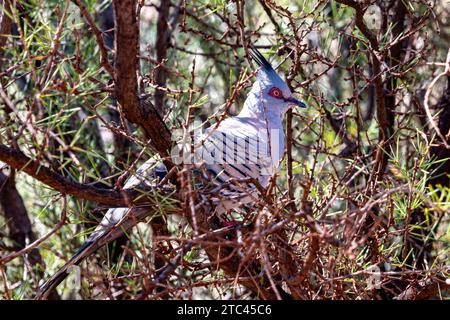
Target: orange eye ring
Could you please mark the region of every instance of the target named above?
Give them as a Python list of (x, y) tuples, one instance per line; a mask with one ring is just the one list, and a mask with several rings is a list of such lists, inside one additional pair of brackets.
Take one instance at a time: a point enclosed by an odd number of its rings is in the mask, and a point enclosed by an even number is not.
[(268, 94), (273, 97), (279, 99), (281, 99), (283, 95), (282, 96), (282, 91), (278, 88), (275, 87), (271, 89)]

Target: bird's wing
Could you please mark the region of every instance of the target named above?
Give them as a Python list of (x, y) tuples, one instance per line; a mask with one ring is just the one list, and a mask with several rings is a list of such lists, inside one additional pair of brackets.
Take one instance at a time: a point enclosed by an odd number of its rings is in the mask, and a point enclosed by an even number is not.
[(243, 204), (257, 200), (257, 189), (255, 181), (264, 187), (267, 185), (268, 177), (273, 171), (267, 140), (254, 125), (241, 122), (233, 118), (229, 118), (216, 128), (211, 126), (205, 133), (196, 139), (195, 148), (197, 163), (204, 163), (203, 177), (212, 184), (205, 195), (217, 194), (212, 200), (216, 203), (219, 212), (223, 212)]
[(229, 121), (225, 121), (217, 129), (213, 127), (208, 129), (196, 142), (196, 153), (201, 161), (204, 161), (207, 170), (218, 182), (223, 184), (231, 179), (243, 180), (242, 179), (252, 178), (262, 183), (261, 177), (269, 174), (272, 170), (269, 148), (267, 140), (255, 126), (242, 123), (230, 117)]

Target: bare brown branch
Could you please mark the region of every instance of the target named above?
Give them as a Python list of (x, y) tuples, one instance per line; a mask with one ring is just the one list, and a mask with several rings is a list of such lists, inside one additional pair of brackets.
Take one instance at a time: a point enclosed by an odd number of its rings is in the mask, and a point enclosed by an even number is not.
[(131, 190), (125, 190), (118, 192), (111, 189), (101, 188), (75, 182), (67, 178), (60, 175), (47, 167), (43, 166), (41, 162), (30, 158), (20, 151), (8, 147), (0, 144), (0, 160), (6, 163), (14, 169), (25, 172), (34, 178), (60, 192), (64, 194), (69, 194), (81, 199), (93, 201), (105, 205), (127, 206), (132, 203), (132, 199), (136, 197), (137, 193)]
[(113, 0), (115, 16), (116, 37), (115, 46), (116, 55), (115, 60), (115, 96), (121, 107), (126, 117), (132, 122), (137, 124), (142, 127), (147, 136), (151, 139), (151, 144), (162, 157), (166, 157), (170, 154), (171, 138), (170, 133), (154, 106), (149, 99), (140, 99), (138, 95), (138, 89), (137, 72), (139, 65), (139, 27), (137, 17), (137, 1), (133, 0)]

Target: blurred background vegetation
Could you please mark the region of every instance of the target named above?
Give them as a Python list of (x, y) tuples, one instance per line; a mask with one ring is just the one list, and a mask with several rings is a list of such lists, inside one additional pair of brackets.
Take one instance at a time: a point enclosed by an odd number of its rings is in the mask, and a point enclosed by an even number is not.
[[(138, 93), (149, 98), (171, 132), (196, 119), (206, 128), (224, 115), (238, 114), (253, 79), (243, 80), (255, 69), (244, 49), (253, 43), (278, 69), (294, 91), (309, 107), (289, 113), (286, 120), (289, 144), (275, 190), (271, 193), (272, 205), (263, 201), (248, 216), (264, 215), (262, 225), (268, 229), (285, 218), (282, 237), (269, 232), (260, 243), (269, 252), (267, 261), (257, 249), (254, 258), (273, 273), (280, 291), (300, 299), (387, 299), (446, 298), (449, 284), (450, 136), (450, 4), (449, 0), (299, 1), (240, 0), (228, 1), (143, 0), (135, 2), (139, 28)], [(119, 177), (155, 154), (140, 125), (127, 118), (115, 99), (115, 19), (112, 1), (2, 0), (1, 5), (0, 70), (0, 144), (19, 150), (62, 176), (93, 187), (116, 188)], [(67, 207), (63, 204), (61, 192), (14, 168), (6, 161), (0, 162), (0, 297), (5, 300), (34, 298), (39, 285), (71, 257), (103, 215), (107, 207), (67, 194)], [(82, 265), (81, 288), (74, 289), (69, 282), (60, 286), (53, 298), (100, 299), (265, 298), (210, 263), (198, 245), (191, 248), (162, 288), (150, 289), (157, 263), (151, 252), (161, 245), (163, 263), (174, 257), (178, 239), (194, 239), (189, 223), (179, 214), (162, 213), (159, 218), (167, 229), (156, 237), (149, 222), (101, 251)], [(64, 210), (67, 214), (65, 224), (39, 245), (9, 262), (1, 260), (54, 230)], [(371, 288), (370, 278), (379, 277), (381, 285)], [(240, 251), (250, 250), (250, 243), (243, 241)], [(180, 203), (167, 199), (167, 206), (178, 207)], [(282, 246), (288, 259), (277, 251)], [(283, 270), (283, 265), (291, 266), (294, 270)], [(243, 86), (234, 94), (239, 82)]]

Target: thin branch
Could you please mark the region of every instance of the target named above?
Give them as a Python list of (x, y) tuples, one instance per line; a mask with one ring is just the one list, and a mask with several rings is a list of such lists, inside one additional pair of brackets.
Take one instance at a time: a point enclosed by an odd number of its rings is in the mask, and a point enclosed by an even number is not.
[(426, 113), (427, 116), (433, 129), (434, 129), (441, 140), (445, 147), (445, 148), (450, 149), (450, 145), (447, 143), (447, 139), (442, 133), (434, 120), (430, 110), (429, 103), (429, 99), (433, 88), (439, 79), (444, 76), (450, 76), (450, 49), (449, 47), (445, 65), (445, 70), (434, 78), (428, 87), (424, 98), (424, 106)]
[(44, 84), (48, 81), (48, 77), (52, 68), (54, 64), (55, 58), (59, 48), (61, 41), (62, 32), (64, 28), (67, 16), (69, 4), (69, 0), (66, 0), (66, 2), (63, 13), (55, 34), (51, 44), (51, 52), (49, 58), (49, 60), (46, 65), (42, 76), (40, 79), (39, 86), (40, 88), (44, 87)]
[(4, 257), (0, 258), (0, 265), (5, 264), (12, 260), (29, 252), (38, 246), (49, 238), (55, 233), (66, 223), (67, 209), (67, 200), (65, 195), (62, 196), (63, 204), (60, 221), (58, 223), (53, 229), (44, 236), (22, 249), (8, 255)]
[(445, 281), (440, 282), (435, 279), (429, 279), (417, 283), (413, 283), (410, 285), (402, 292), (393, 299), (396, 300), (421, 300), (428, 299), (438, 296), (439, 292), (448, 290), (450, 287)]
[(100, 51), (100, 63), (109, 74), (114, 78), (114, 71), (109, 61), (106, 47), (104, 42), (102, 30), (98, 29), (93, 18), (81, 0), (72, 0), (79, 8), (82, 15), (86, 22), (89, 26), (94, 34), (98, 46)]
[(42, 165), (39, 161), (31, 159), (19, 150), (12, 149), (0, 143), (0, 160), (6, 163), (13, 168), (24, 172), (43, 183), (64, 194), (69, 194), (81, 199), (93, 201), (103, 205), (114, 206), (129, 206), (134, 198), (138, 196), (139, 192), (128, 189), (120, 192), (110, 189), (94, 187), (90, 185), (78, 183), (67, 178)]

